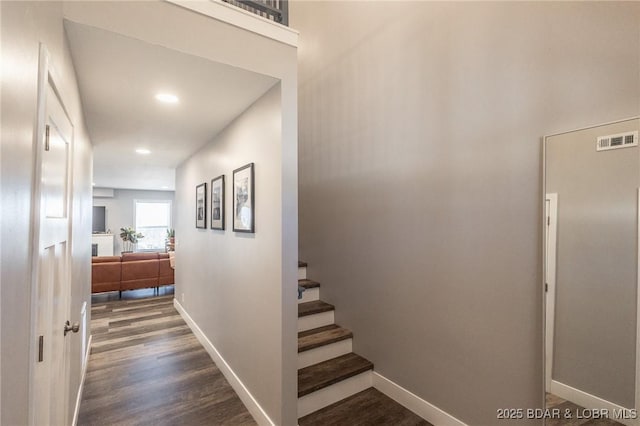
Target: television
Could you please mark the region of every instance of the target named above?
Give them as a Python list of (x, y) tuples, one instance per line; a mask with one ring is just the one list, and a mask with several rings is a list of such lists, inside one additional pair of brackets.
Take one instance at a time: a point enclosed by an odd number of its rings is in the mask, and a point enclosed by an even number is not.
[(106, 233), (106, 210), (105, 206), (94, 206), (93, 209), (92, 232), (95, 233)]

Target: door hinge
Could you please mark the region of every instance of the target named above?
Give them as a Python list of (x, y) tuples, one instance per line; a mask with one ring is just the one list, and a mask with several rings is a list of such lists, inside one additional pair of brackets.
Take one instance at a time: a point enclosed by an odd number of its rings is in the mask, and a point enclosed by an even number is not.
[(545, 283), (545, 292), (548, 292), (548, 285), (549, 284)]
[(43, 341), (44, 337), (41, 335), (40, 337), (39, 335), (38, 350), (38, 362), (43, 362)]
[(45, 130), (45, 151), (49, 151), (50, 149), (50, 126), (48, 125), (46, 125)]
[(547, 216), (547, 224), (549, 227), (550, 223), (550, 216)]

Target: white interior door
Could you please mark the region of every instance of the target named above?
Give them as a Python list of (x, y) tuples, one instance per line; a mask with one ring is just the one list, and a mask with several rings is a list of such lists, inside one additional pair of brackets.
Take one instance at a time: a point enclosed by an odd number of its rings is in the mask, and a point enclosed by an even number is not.
[(555, 309), (556, 281), (556, 258), (557, 236), (557, 194), (546, 194), (545, 247), (546, 258), (545, 261), (546, 307), (545, 318), (545, 374), (546, 390), (550, 389), (552, 375)]
[(36, 351), (33, 361), (30, 409), (30, 423), (34, 425), (68, 425), (69, 346), (69, 337), (66, 337), (65, 324), (69, 316), (70, 281), (71, 185), (73, 127), (66, 113), (47, 66), (45, 79), (41, 81), (39, 96), (44, 105), (39, 128), (43, 130), (37, 144), (34, 197), (34, 242), (33, 246), (34, 276), (34, 336)]

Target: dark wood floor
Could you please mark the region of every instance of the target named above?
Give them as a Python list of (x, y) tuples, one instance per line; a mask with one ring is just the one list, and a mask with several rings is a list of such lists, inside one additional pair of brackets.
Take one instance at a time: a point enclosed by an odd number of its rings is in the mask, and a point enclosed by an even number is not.
[(432, 426), (431, 424), (380, 392), (374, 388), (370, 388), (299, 419), (299, 426), (376, 426), (380, 425), (407, 426)]
[[(117, 300), (118, 294), (94, 296), (92, 310), (92, 328), (93, 340), (78, 421), (79, 425), (250, 425), (256, 424), (237, 395), (174, 308), (172, 294), (138, 299), (140, 295), (153, 295), (152, 289), (135, 292), (123, 292), (123, 300)], [(172, 289), (161, 289), (160, 293), (172, 293)]]

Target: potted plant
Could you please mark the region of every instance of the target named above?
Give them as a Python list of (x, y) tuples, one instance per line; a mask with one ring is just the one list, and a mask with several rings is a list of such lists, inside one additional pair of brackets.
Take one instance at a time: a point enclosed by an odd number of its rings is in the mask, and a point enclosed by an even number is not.
[(139, 239), (144, 238), (144, 235), (135, 231), (131, 226), (126, 228), (121, 228), (120, 236), (123, 241), (123, 249), (122, 253), (133, 252), (134, 249)]
[(167, 229), (166, 250), (167, 252), (171, 252), (175, 250), (175, 230), (170, 228), (168, 229)]

